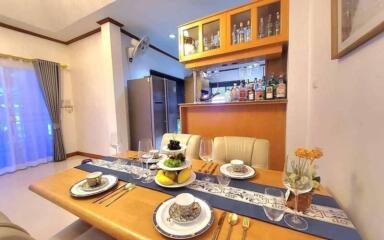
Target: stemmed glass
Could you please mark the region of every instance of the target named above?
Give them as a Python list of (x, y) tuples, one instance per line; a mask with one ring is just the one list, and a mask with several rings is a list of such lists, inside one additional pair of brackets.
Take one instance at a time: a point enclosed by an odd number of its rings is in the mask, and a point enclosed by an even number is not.
[[(202, 138), (200, 142), (200, 146), (199, 155), (201, 159), (207, 163), (211, 162), (212, 160), (212, 151), (213, 143), (212, 139), (208, 138)], [(208, 182), (212, 181), (211, 176), (210, 178), (207, 174), (203, 179), (203, 180)]]
[(285, 164), (283, 178), (283, 182), (286, 188), (295, 195), (295, 210), (294, 214), (285, 214), (284, 219), (285, 223), (291, 227), (297, 230), (304, 230), (308, 229), (308, 224), (306, 220), (302, 217), (298, 215), (298, 195), (311, 191), (312, 187), (312, 166), (311, 162), (304, 158), (296, 157), (291, 157), (287, 156)]
[(138, 153), (139, 161), (140, 161), (144, 164), (145, 162), (145, 171), (143, 171), (143, 179), (140, 181), (143, 183), (149, 183), (154, 181), (152, 177), (151, 170), (149, 169), (148, 162), (150, 160), (151, 156), (150, 151), (153, 150), (152, 143), (153, 142), (149, 139), (143, 139), (139, 141)]
[(217, 179), (222, 193), (224, 193), (224, 191), (225, 187), (226, 187), (230, 184), (231, 178), (228, 176), (227, 176), (220, 172), (218, 176), (217, 174)]

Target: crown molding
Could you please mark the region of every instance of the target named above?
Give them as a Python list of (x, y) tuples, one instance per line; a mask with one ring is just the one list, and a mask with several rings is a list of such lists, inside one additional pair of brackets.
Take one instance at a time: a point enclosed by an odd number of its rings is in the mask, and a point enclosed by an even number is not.
[(58, 39), (53, 38), (40, 34), (24, 29), (20, 28), (0, 22), (0, 27), (1, 27), (9, 29), (26, 34), (28, 34), (37, 37), (47, 40), (48, 40), (63, 44), (66, 44), (66, 42)]
[[(12, 30), (40, 38), (58, 43), (66, 45), (69, 45), (83, 39), (88, 37), (101, 31), (101, 27), (99, 27), (67, 41), (64, 41), (50, 37), (46, 36), (47, 35), (40, 34), (24, 29), (0, 22), (0, 27), (6, 28)], [(108, 22), (112, 23), (120, 27), (120, 32), (130, 37), (139, 41), (140, 39), (139, 37), (121, 28), (124, 25), (113, 19), (109, 17), (98, 21), (97, 23), (101, 25)], [(179, 61), (180, 60), (176, 57), (170, 54), (151, 44), (150, 43), (149, 47), (156, 51), (173, 59), (177, 61)]]
[(120, 28), (124, 26), (123, 24), (109, 17), (102, 19), (96, 22), (100, 25), (102, 25), (108, 22), (109, 22), (116, 25), (116, 26), (120, 27)]

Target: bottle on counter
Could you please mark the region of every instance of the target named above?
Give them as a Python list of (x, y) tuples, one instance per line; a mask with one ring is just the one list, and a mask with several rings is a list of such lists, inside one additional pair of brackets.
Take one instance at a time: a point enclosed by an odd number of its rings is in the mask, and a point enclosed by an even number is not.
[(239, 27), (240, 26), (238, 30), (238, 43), (243, 43), (244, 41), (244, 29), (243, 22), (240, 22), (240, 23)]
[(287, 94), (286, 96), (286, 84), (284, 82), (284, 76), (285, 75), (281, 74), (278, 79), (279, 82), (276, 88), (276, 98), (286, 98)]
[(276, 12), (275, 28), (275, 35), (279, 35), (280, 33), (280, 13), (278, 12)]
[(268, 15), (267, 28), (267, 34), (268, 36), (272, 36), (273, 34), (273, 25), (272, 18), (272, 14), (270, 14)]
[(245, 81), (243, 80), (240, 85), (239, 94), (239, 100), (242, 101), (246, 101), (247, 99), (247, 89), (245, 87)]
[(248, 83), (247, 97), (248, 101), (255, 101), (255, 94), (254, 83)]
[(235, 82), (231, 90), (231, 101), (239, 101), (239, 88), (238, 88), (236, 83)]
[(232, 44), (237, 44), (237, 25), (235, 24), (233, 25), (232, 34)]
[(263, 79), (257, 79), (255, 78), (256, 83), (255, 87), (255, 91), (256, 95), (255, 96), (255, 100), (263, 100), (264, 98), (264, 90), (265, 92), (264, 86)]
[(274, 97), (274, 85), (272, 83), (272, 79), (274, 78), (269, 78), (271, 79), (267, 80), (265, 90), (265, 100), (272, 100)]

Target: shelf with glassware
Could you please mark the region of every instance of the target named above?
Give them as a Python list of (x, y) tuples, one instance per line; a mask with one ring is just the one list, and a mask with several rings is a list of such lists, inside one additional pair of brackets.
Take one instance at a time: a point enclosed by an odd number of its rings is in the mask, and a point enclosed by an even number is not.
[[(188, 68), (188, 62), (193, 62), (208, 58), (216, 57), (222, 60), (228, 59), (223, 57), (233, 54), (239, 54), (239, 59), (244, 59), (244, 49), (251, 55), (262, 56), (266, 58), (270, 55), (274, 57), (281, 55), (281, 50), (275, 46), (286, 44), (284, 43), (288, 42), (288, 0), (263, 0), (255, 2), (249, 3), (184, 25), (179, 28), (179, 37), (180, 41), (179, 52), (179, 57), (181, 62), (185, 62)], [(195, 28), (198, 33), (192, 40), (190, 31)], [(231, 61), (237, 58), (230, 58)], [(184, 49), (186, 49), (193, 49), (190, 51)], [(253, 52), (247, 51), (251, 49)]]
[(221, 30), (225, 28), (225, 20), (224, 16), (219, 15), (203, 19), (203, 20), (194, 22), (186, 25), (179, 28), (179, 56), (180, 60), (188, 61), (193, 59), (200, 58), (220, 53), (224, 49), (224, 45), (225, 33)]

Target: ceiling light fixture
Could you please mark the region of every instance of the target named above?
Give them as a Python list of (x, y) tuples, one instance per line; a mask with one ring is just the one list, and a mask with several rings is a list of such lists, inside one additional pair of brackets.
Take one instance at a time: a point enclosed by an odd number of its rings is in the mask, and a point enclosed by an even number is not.
[(174, 39), (176, 36), (173, 34), (171, 34), (170, 33), (169, 38)]

